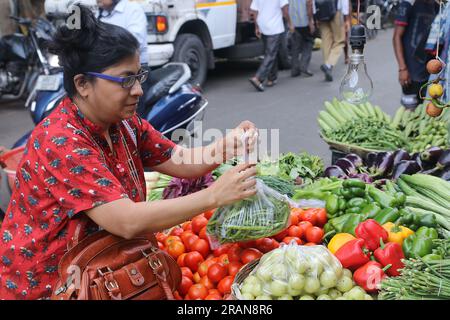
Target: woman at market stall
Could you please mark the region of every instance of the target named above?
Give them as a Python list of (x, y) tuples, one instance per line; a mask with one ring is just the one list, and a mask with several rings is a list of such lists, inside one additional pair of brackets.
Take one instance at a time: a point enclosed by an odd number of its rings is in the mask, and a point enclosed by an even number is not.
[[(181, 198), (145, 203), (144, 166), (175, 177), (190, 178), (199, 177), (214, 169), (222, 162), (242, 153), (244, 147), (251, 149), (256, 140), (251, 137), (245, 147), (240, 139), (244, 132), (256, 132), (255, 126), (246, 120), (224, 138), (203, 148), (188, 149), (177, 146), (136, 115), (136, 107), (142, 92), (140, 85), (148, 75), (140, 70), (139, 45), (131, 33), (120, 27), (97, 21), (92, 13), (85, 7), (81, 7), (81, 29), (59, 28), (51, 47), (58, 55), (64, 70), (64, 85), (68, 95), (55, 111), (34, 129), (17, 172), (16, 185), (0, 231), (2, 237), (0, 249), (0, 299), (37, 299), (50, 297), (56, 281), (58, 263), (72, 241), (78, 226), (84, 226), (80, 238), (102, 228), (117, 236), (129, 239), (145, 232), (162, 230), (181, 223), (205, 211), (222, 206), (255, 194), (255, 179), (249, 179), (256, 174), (255, 166), (248, 164), (242, 164), (228, 171), (209, 188)], [(204, 155), (211, 155), (214, 161), (202, 161), (194, 164), (194, 159), (205, 159)]]

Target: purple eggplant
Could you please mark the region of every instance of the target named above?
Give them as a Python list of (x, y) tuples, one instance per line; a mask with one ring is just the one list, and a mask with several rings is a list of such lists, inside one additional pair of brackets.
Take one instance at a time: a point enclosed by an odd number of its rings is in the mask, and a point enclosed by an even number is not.
[(396, 180), (397, 179), (403, 174), (413, 174), (419, 172), (421, 169), (417, 162), (413, 160), (402, 160), (396, 164), (393, 170), (392, 179)]
[(400, 149), (394, 152), (393, 167), (395, 167), (400, 161), (405, 160), (410, 160), (411, 158), (408, 152), (402, 149)]
[(337, 165), (333, 165), (329, 167), (324, 171), (324, 176), (327, 177), (348, 178), (345, 172), (338, 166)]
[(366, 183), (372, 183), (373, 181), (373, 180), (368, 174), (364, 173), (360, 173), (354, 176), (356, 177), (362, 181)]
[(371, 152), (367, 154), (366, 161), (366, 166), (369, 167), (369, 168), (374, 166), (377, 156), (377, 153), (373, 152)]
[(359, 168), (359, 167), (363, 166), (363, 161), (361, 157), (356, 154), (349, 154), (345, 156), (345, 158), (352, 162), (355, 168)]
[(442, 169), (438, 168), (439, 167), (435, 167), (433, 168), (428, 170), (420, 171), (420, 173), (428, 175), (438, 176), (442, 173)]
[(352, 161), (349, 160), (345, 158), (341, 158), (336, 161), (335, 166), (337, 166), (341, 168), (347, 175), (352, 173), (356, 173), (356, 169)]
[(423, 164), (425, 164), (425, 167), (434, 167), (436, 164), (438, 160), (444, 151), (444, 150), (438, 147), (431, 147), (421, 153), (420, 157), (422, 161)]
[(392, 152), (381, 152), (377, 154), (377, 155), (375, 163), (372, 167), (374, 172), (374, 175), (384, 177), (388, 175), (392, 169), (394, 156)]
[(424, 170), (424, 167), (421, 159), (420, 154), (418, 151), (417, 153), (415, 153), (411, 156), (411, 160), (415, 161), (421, 168), (421, 170)]
[(450, 166), (450, 149), (446, 149), (448, 150), (443, 151), (442, 155), (439, 158), (436, 165), (438, 168), (443, 169), (446, 167)]
[(445, 167), (442, 172), (440, 176), (439, 177), (444, 180), (446, 181), (450, 181), (450, 164), (449, 166)]

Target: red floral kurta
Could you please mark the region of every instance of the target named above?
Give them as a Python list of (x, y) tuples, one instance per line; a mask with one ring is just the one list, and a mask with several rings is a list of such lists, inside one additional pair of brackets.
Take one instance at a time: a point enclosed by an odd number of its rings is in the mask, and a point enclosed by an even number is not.
[(153, 167), (169, 159), (175, 145), (152, 127), (148, 122), (136, 116), (127, 121), (137, 137), (137, 147), (124, 124), (120, 123), (109, 128), (114, 151), (111, 150), (105, 138), (100, 135), (101, 129), (86, 118), (67, 97), (52, 114), (41, 122), (33, 131), (18, 169), (13, 194), (0, 231), (0, 299), (34, 299), (50, 297), (57, 279), (57, 268), (59, 260), (66, 251), (69, 241), (73, 236), (80, 219), (88, 219), (89, 223), (82, 232), (82, 237), (99, 229), (82, 211), (122, 198), (129, 198), (136, 202), (140, 201), (139, 192), (131, 177), (122, 136), (126, 139), (128, 147), (133, 156), (139, 175), (139, 182), (145, 195), (144, 167)]

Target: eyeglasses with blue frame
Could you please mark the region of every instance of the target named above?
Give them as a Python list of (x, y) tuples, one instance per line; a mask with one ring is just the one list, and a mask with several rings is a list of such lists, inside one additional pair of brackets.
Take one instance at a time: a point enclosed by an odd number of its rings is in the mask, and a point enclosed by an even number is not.
[(122, 88), (129, 89), (133, 87), (137, 79), (141, 85), (143, 83), (147, 80), (149, 72), (148, 70), (143, 70), (141, 69), (137, 75), (133, 75), (125, 77), (117, 77), (100, 73), (92, 72), (86, 72), (85, 74), (95, 77), (116, 82), (121, 84)]

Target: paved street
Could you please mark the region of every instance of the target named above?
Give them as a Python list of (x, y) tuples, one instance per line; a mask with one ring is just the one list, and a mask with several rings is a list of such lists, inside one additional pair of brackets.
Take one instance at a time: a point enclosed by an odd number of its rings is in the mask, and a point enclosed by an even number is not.
[[(326, 144), (322, 142), (318, 134), (318, 125), (316, 120), (318, 113), (323, 107), (323, 102), (329, 100), (338, 95), (339, 83), (346, 70), (342, 59), (340, 63), (335, 70), (335, 81), (331, 83), (324, 82), (323, 73), (319, 70), (322, 55), (320, 51), (315, 51), (312, 56), (311, 71), (316, 75), (312, 78), (290, 78), (290, 71), (280, 71), (278, 84), (262, 93), (256, 92), (247, 80), (257, 70), (258, 61), (220, 62), (215, 70), (209, 73), (207, 82), (204, 88), (204, 92), (209, 102), (208, 110), (204, 122), (204, 129), (211, 128), (217, 128), (222, 130), (235, 127), (241, 120), (252, 120), (259, 128), (280, 129), (280, 152), (305, 150), (324, 158), (326, 162), (330, 162), (330, 153)], [(400, 95), (400, 88), (397, 82), (397, 68), (392, 47), (392, 30), (378, 32), (378, 37), (374, 40), (370, 41), (366, 47), (366, 59), (369, 73), (374, 81), (374, 94), (371, 102), (379, 105), (386, 111), (392, 115), (399, 105)], [(0, 145), (10, 146), (28, 130), (33, 126), (29, 113), (19, 104), (5, 104), (0, 107)]]

